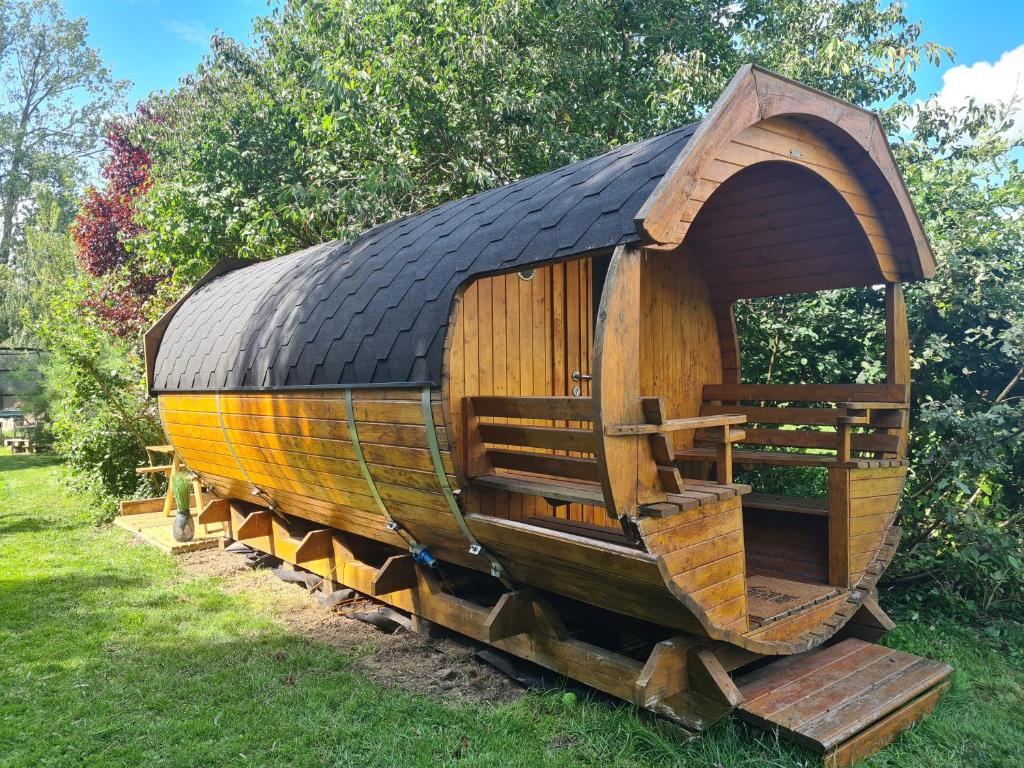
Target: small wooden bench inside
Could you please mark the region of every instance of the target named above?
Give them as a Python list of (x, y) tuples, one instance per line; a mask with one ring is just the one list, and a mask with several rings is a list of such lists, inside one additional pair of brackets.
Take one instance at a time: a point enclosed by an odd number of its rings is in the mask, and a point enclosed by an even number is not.
[[(592, 399), (580, 397), (542, 397), (474, 396), (464, 400), (465, 467), (472, 486), (479, 489), (492, 489), (542, 497), (553, 505), (576, 503), (600, 507), (606, 506), (600, 481)], [(729, 446), (729, 426), (741, 422), (745, 417), (734, 415), (670, 420), (663, 416), (658, 398), (644, 398), (643, 404), (648, 423), (606, 427), (606, 434), (648, 435), (654, 446), (666, 498), (665, 505), (652, 505), (649, 514), (665, 514), (696, 507), (750, 491), (749, 486), (683, 478), (672, 462), (667, 434), (680, 429), (707, 429), (722, 427), (726, 435), (724, 445)], [(716, 460), (723, 458), (721, 449), (716, 455)]]

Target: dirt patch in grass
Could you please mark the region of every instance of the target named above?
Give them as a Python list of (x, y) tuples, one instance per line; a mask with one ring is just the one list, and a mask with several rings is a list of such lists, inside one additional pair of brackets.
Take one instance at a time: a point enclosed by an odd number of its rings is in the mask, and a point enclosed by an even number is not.
[(218, 578), (223, 590), (230, 594), (246, 594), (292, 632), (314, 641), (328, 644), (355, 656), (354, 666), (358, 672), (379, 685), (397, 688), (443, 701), (504, 702), (523, 695), (523, 687), (474, 656), (480, 646), (467, 638), (439, 629), (429, 635), (403, 630), (390, 634), (345, 614), (353, 610), (374, 611), (383, 605), (367, 597), (334, 610), (325, 608), (303, 585), (282, 581), (269, 570), (247, 568), (244, 556), (217, 549), (180, 554), (177, 559), (187, 575)]

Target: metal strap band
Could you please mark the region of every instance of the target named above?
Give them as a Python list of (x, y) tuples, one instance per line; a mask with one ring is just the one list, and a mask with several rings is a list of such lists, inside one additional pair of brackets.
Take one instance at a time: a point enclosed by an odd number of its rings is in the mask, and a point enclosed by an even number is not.
[(416, 548), (418, 544), (408, 531), (404, 531), (397, 522), (391, 516), (379, 493), (374, 479), (367, 465), (358, 434), (357, 425), (354, 414), (352, 389), (345, 389), (345, 409), (349, 432), (349, 437), (363, 478), (366, 483), (379, 511), (388, 522), (389, 529), (398, 532), (404, 533), (409, 542), (411, 548)]
[(484, 557), (490, 564), (491, 575), (502, 580), (506, 586), (511, 586), (501, 565), (474, 537), (467, 524), (449, 483), (443, 464), (437, 439), (432, 410), (431, 395), (431, 388), (427, 385), (422, 388), (422, 401), (427, 440), (435, 471), (444, 496), (448, 504), (460, 530), (470, 543), (470, 552)]
[[(246, 483), (252, 487), (254, 491), (259, 491), (258, 487), (251, 481), (236, 452), (230, 440), (225, 424), (221, 407), (221, 396), (219, 390), (216, 394), (216, 405), (218, 418), (224, 440), (227, 447), (236, 465), (243, 477)], [(262, 492), (258, 493), (254, 493), (254, 495), (262, 495)]]

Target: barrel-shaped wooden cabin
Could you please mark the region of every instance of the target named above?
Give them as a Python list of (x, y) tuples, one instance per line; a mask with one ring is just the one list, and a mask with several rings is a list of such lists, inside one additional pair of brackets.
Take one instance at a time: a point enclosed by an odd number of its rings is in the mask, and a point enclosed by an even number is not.
[[(899, 529), (892, 527), (906, 472), (909, 359), (901, 283), (929, 277), (935, 264), (876, 116), (753, 66), (743, 68), (704, 121), (370, 230), (350, 243), (333, 242), (261, 264), (220, 264), (146, 335), (148, 376), (169, 439), (192, 471), (219, 497), (202, 515), (227, 522), (236, 539), (692, 725), (708, 724), (744, 698), (726, 674), (765, 657), (805, 652), (835, 637), (879, 635), (888, 621), (873, 600), (875, 583), (894, 554)], [(884, 284), (887, 333), (885, 382), (872, 384), (745, 384), (731, 306), (740, 299)], [(827, 500), (768, 495), (733, 481), (733, 466), (818, 466), (828, 473)]]

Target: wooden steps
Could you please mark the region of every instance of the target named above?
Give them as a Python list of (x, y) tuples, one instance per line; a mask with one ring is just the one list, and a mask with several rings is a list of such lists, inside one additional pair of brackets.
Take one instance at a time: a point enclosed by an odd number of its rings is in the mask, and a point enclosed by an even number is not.
[(741, 718), (755, 725), (778, 730), (781, 735), (823, 754), (827, 766), (846, 766), (864, 758), (889, 744), (901, 733), (930, 712), (950, 685), (952, 669), (944, 664), (851, 638), (831, 646), (784, 658), (740, 678), (737, 682), (744, 699), (737, 710)]

